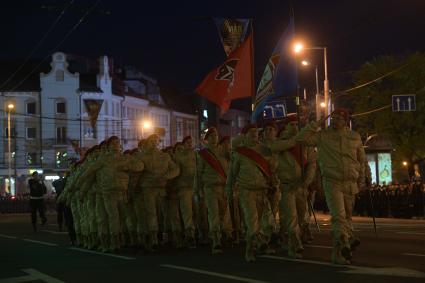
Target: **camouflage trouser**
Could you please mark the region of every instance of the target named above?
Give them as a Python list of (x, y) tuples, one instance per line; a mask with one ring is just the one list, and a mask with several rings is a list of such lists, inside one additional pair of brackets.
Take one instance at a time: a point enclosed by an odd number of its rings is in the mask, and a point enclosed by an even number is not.
[(108, 217), (105, 206), (104, 198), (102, 193), (98, 192), (95, 196), (96, 197), (95, 202), (95, 213), (97, 229), (98, 236), (101, 237), (109, 234), (110, 232), (109, 226)]
[(230, 215), (229, 207), (226, 196), (224, 190), (224, 186), (216, 186), (212, 187), (204, 187), (205, 198), (205, 202), (207, 207), (208, 213), (209, 231), (211, 238), (218, 233), (223, 232), (232, 234), (232, 225)]
[(193, 234), (195, 229), (193, 221), (193, 192), (192, 187), (188, 187), (190, 188), (179, 188), (177, 194), (179, 205), (180, 212), (182, 219), (184, 230), (186, 232), (187, 236), (192, 236), (193, 238)]
[(87, 195), (86, 206), (87, 207), (88, 229), (90, 234), (96, 234), (98, 233), (96, 215), (96, 194), (94, 193), (89, 192)]
[(353, 182), (337, 182), (323, 179), (323, 185), (327, 204), (331, 215), (331, 219), (333, 239), (334, 249), (340, 249), (344, 247), (350, 247), (349, 242), (354, 236), (352, 224), (352, 214), (355, 198), (355, 193), (357, 193), (357, 184)]
[(157, 232), (159, 231), (158, 214), (158, 208), (159, 204), (160, 194), (159, 188), (150, 188), (146, 187), (142, 189), (144, 208), (145, 218), (146, 216), (147, 229), (149, 233)]
[(279, 209), (279, 205), (281, 198), (281, 194), (279, 190), (275, 190), (277, 191), (273, 193), (274, 194), (268, 195), (269, 203), (264, 209), (263, 216), (261, 220), (261, 224), (262, 230), (267, 239), (270, 240), (272, 234), (278, 232), (278, 222), (277, 218)]
[(71, 201), (71, 209), (73, 217), (74, 223), (75, 234), (81, 234), (81, 224), (80, 226), (81, 215), (80, 211), (78, 208), (78, 204), (79, 200), (75, 200), (75, 195)]
[(117, 236), (121, 234), (125, 225), (126, 218), (125, 220), (125, 209), (124, 196), (123, 192), (117, 191), (118, 192), (112, 191), (103, 192), (103, 198), (109, 225), (110, 231), (109, 230), (111, 236)]
[(148, 232), (146, 216), (146, 214), (144, 210), (145, 209), (143, 193), (141, 192), (136, 192), (134, 196), (134, 198), (133, 203), (135, 212), (137, 227), (137, 233), (140, 235), (146, 235)]
[(246, 226), (246, 235), (245, 235), (247, 243), (253, 244), (265, 242), (264, 237), (261, 232), (260, 222), (263, 217), (264, 212), (264, 208), (269, 205), (269, 201), (265, 190), (247, 190), (243, 188), (238, 188), (239, 194), (239, 201), (241, 208), (243, 212), (244, 221)]
[(288, 244), (289, 252), (295, 253), (299, 248), (302, 248), (301, 234), (300, 229), (301, 226), (305, 225), (306, 203), (306, 191), (301, 187), (288, 184), (281, 185), (282, 196), (280, 204), (280, 220), (281, 226), (284, 226), (286, 231), (288, 234)]
[(84, 199), (82, 200), (78, 199), (77, 202), (77, 208), (80, 214), (80, 231), (82, 235), (86, 236), (89, 234), (88, 217), (87, 204), (86, 206), (87, 200), (88, 199)]
[(135, 198), (128, 200), (129, 201), (124, 204), (125, 212), (125, 219), (126, 231), (129, 233), (135, 234), (138, 230), (137, 220), (136, 213), (136, 209)]
[(173, 188), (168, 190), (168, 199), (167, 197), (168, 203), (168, 218), (171, 230), (174, 233), (179, 233), (182, 231), (181, 222), (179, 211), (179, 200), (177, 195), (177, 191)]

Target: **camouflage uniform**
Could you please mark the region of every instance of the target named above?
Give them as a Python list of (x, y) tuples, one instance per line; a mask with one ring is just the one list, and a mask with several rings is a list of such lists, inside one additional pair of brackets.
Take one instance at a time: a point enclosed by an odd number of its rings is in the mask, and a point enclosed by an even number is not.
[(352, 213), (355, 197), (359, 190), (359, 186), (363, 186), (365, 178), (364, 174), (365, 154), (360, 136), (359, 134), (346, 128), (336, 129), (331, 126), (324, 130), (317, 132), (319, 126), (316, 122), (312, 122), (304, 128), (303, 128), (297, 137), (298, 141), (310, 146), (317, 146), (318, 154), (318, 162), (322, 177), (323, 186), (331, 217), (333, 236), (333, 243), (334, 247), (332, 257), (333, 262), (338, 263), (348, 263), (351, 256), (351, 249), (350, 244), (354, 244), (357, 240), (354, 235), (352, 225)]

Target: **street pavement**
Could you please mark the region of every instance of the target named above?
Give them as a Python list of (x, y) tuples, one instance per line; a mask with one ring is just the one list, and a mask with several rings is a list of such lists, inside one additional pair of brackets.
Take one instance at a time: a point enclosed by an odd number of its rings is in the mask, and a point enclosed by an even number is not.
[(21, 282), (195, 282), (249, 282), (253, 283), (274, 282), (347, 282), (377, 283), (406, 282), (425, 282), (425, 220), (377, 219), (378, 234), (375, 236), (372, 219), (356, 217), (354, 226), (362, 241), (354, 256), (351, 266), (339, 266), (330, 264), (331, 244), (329, 215), (319, 215), (320, 233), (314, 226), (315, 242), (306, 247), (303, 260), (292, 260), (285, 257), (286, 253), (282, 250), (274, 256), (260, 256), (255, 263), (246, 263), (243, 256), (244, 250), (243, 246), (225, 250), (223, 255), (211, 255), (208, 247), (202, 246), (194, 250), (183, 250), (165, 249), (154, 254), (125, 250), (118, 254), (104, 254), (77, 248), (70, 246), (66, 232), (59, 232), (54, 215), (50, 215), (48, 223), (44, 226), (39, 226), (39, 232), (33, 233), (29, 215), (2, 215), (0, 217), (0, 283)]

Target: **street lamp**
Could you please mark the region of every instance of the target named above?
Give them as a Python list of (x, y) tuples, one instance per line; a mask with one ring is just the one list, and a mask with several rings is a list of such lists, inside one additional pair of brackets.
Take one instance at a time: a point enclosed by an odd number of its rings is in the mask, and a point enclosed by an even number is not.
[[(316, 85), (316, 95), (315, 99), (316, 103), (316, 120), (319, 121), (321, 117), (321, 110), (319, 106), (320, 97), (319, 91), (318, 74), (318, 68), (316, 64), (315, 67)], [(301, 63), (304, 66), (309, 66), (310, 64), (311, 63), (306, 60), (302, 60)], [(322, 106), (323, 109), (325, 107), (323, 106)], [(321, 106), (321, 103), (320, 105)]]
[(149, 120), (145, 120), (143, 121), (142, 122), (142, 138), (144, 138), (144, 134), (145, 130), (147, 130), (151, 129), (152, 125), (150, 121)]
[(325, 109), (325, 117), (329, 115), (330, 111), (330, 107), (329, 86), (328, 76), (327, 63), (327, 48), (325, 47), (306, 47), (301, 43), (296, 43), (294, 46), (294, 52), (297, 53), (301, 53), (302, 50), (323, 50), (324, 54), (324, 73), (325, 77), (324, 82), (324, 93), (325, 103), (327, 107)]
[(402, 165), (403, 163), (403, 167), (404, 165), (405, 167), (409, 164), (408, 163), (407, 161), (403, 161)]
[(12, 193), (12, 188), (11, 169), (11, 126), (11, 112), (14, 108), (15, 107), (14, 104), (10, 103), (9, 103), (7, 107), (8, 109), (7, 114), (8, 112), (8, 171), (9, 187), (9, 191), (13, 197), (15, 195), (14, 190)]
[(321, 102), (320, 105), (320, 107), (325, 108), (326, 107), (326, 103), (325, 102)]

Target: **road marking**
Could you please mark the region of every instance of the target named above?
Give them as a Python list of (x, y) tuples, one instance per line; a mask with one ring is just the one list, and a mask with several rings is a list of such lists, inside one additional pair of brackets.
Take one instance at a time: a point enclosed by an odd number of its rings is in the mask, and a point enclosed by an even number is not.
[(21, 239), (24, 241), (35, 243), (36, 243), (48, 246), (58, 246), (58, 244), (51, 243), (47, 242), (34, 240), (30, 239)]
[(23, 269), (21, 270), (29, 275), (22, 276), (3, 279), (0, 279), (0, 283), (17, 283), (22, 282), (35, 281), (42, 280), (43, 282), (52, 283), (63, 283), (65, 282), (55, 278), (31, 268), (27, 269)]
[(329, 246), (317, 245), (305, 245), (305, 247), (318, 248), (328, 249), (332, 249), (334, 247)]
[(112, 254), (99, 252), (94, 251), (90, 250), (83, 249), (79, 248), (71, 247), (67, 249), (88, 253), (105, 256), (111, 257), (128, 260), (135, 260), (136, 258), (124, 256)]
[(425, 257), (425, 254), (421, 254), (409, 253), (404, 253), (401, 255), (410, 256)]
[(397, 232), (395, 233), (400, 234), (415, 235), (425, 235), (425, 231), (424, 233), (420, 232)]
[(63, 232), (59, 231), (56, 231), (46, 230), (42, 230), (40, 231), (49, 233), (54, 234), (67, 234), (69, 233), (62, 231)]
[(349, 269), (348, 270), (338, 271), (339, 273), (358, 274), (376, 275), (387, 276), (407, 277), (418, 278), (425, 278), (425, 273), (416, 270), (403, 268), (399, 267), (367, 267), (347, 265), (338, 265), (326, 262), (316, 261), (310, 260), (292, 259), (283, 257), (275, 256), (269, 256), (265, 255), (261, 258), (266, 258), (270, 259), (290, 261), (304, 263), (336, 267)]
[(168, 268), (175, 269), (192, 272), (211, 276), (240, 281), (252, 283), (267, 283), (266, 281), (262, 281), (254, 279), (243, 277), (214, 272), (209, 271), (200, 269), (197, 269), (180, 266), (174, 265), (165, 264), (161, 264), (160, 266)]
[(0, 237), (11, 239), (18, 239), (18, 237), (5, 235), (4, 234), (0, 234)]

